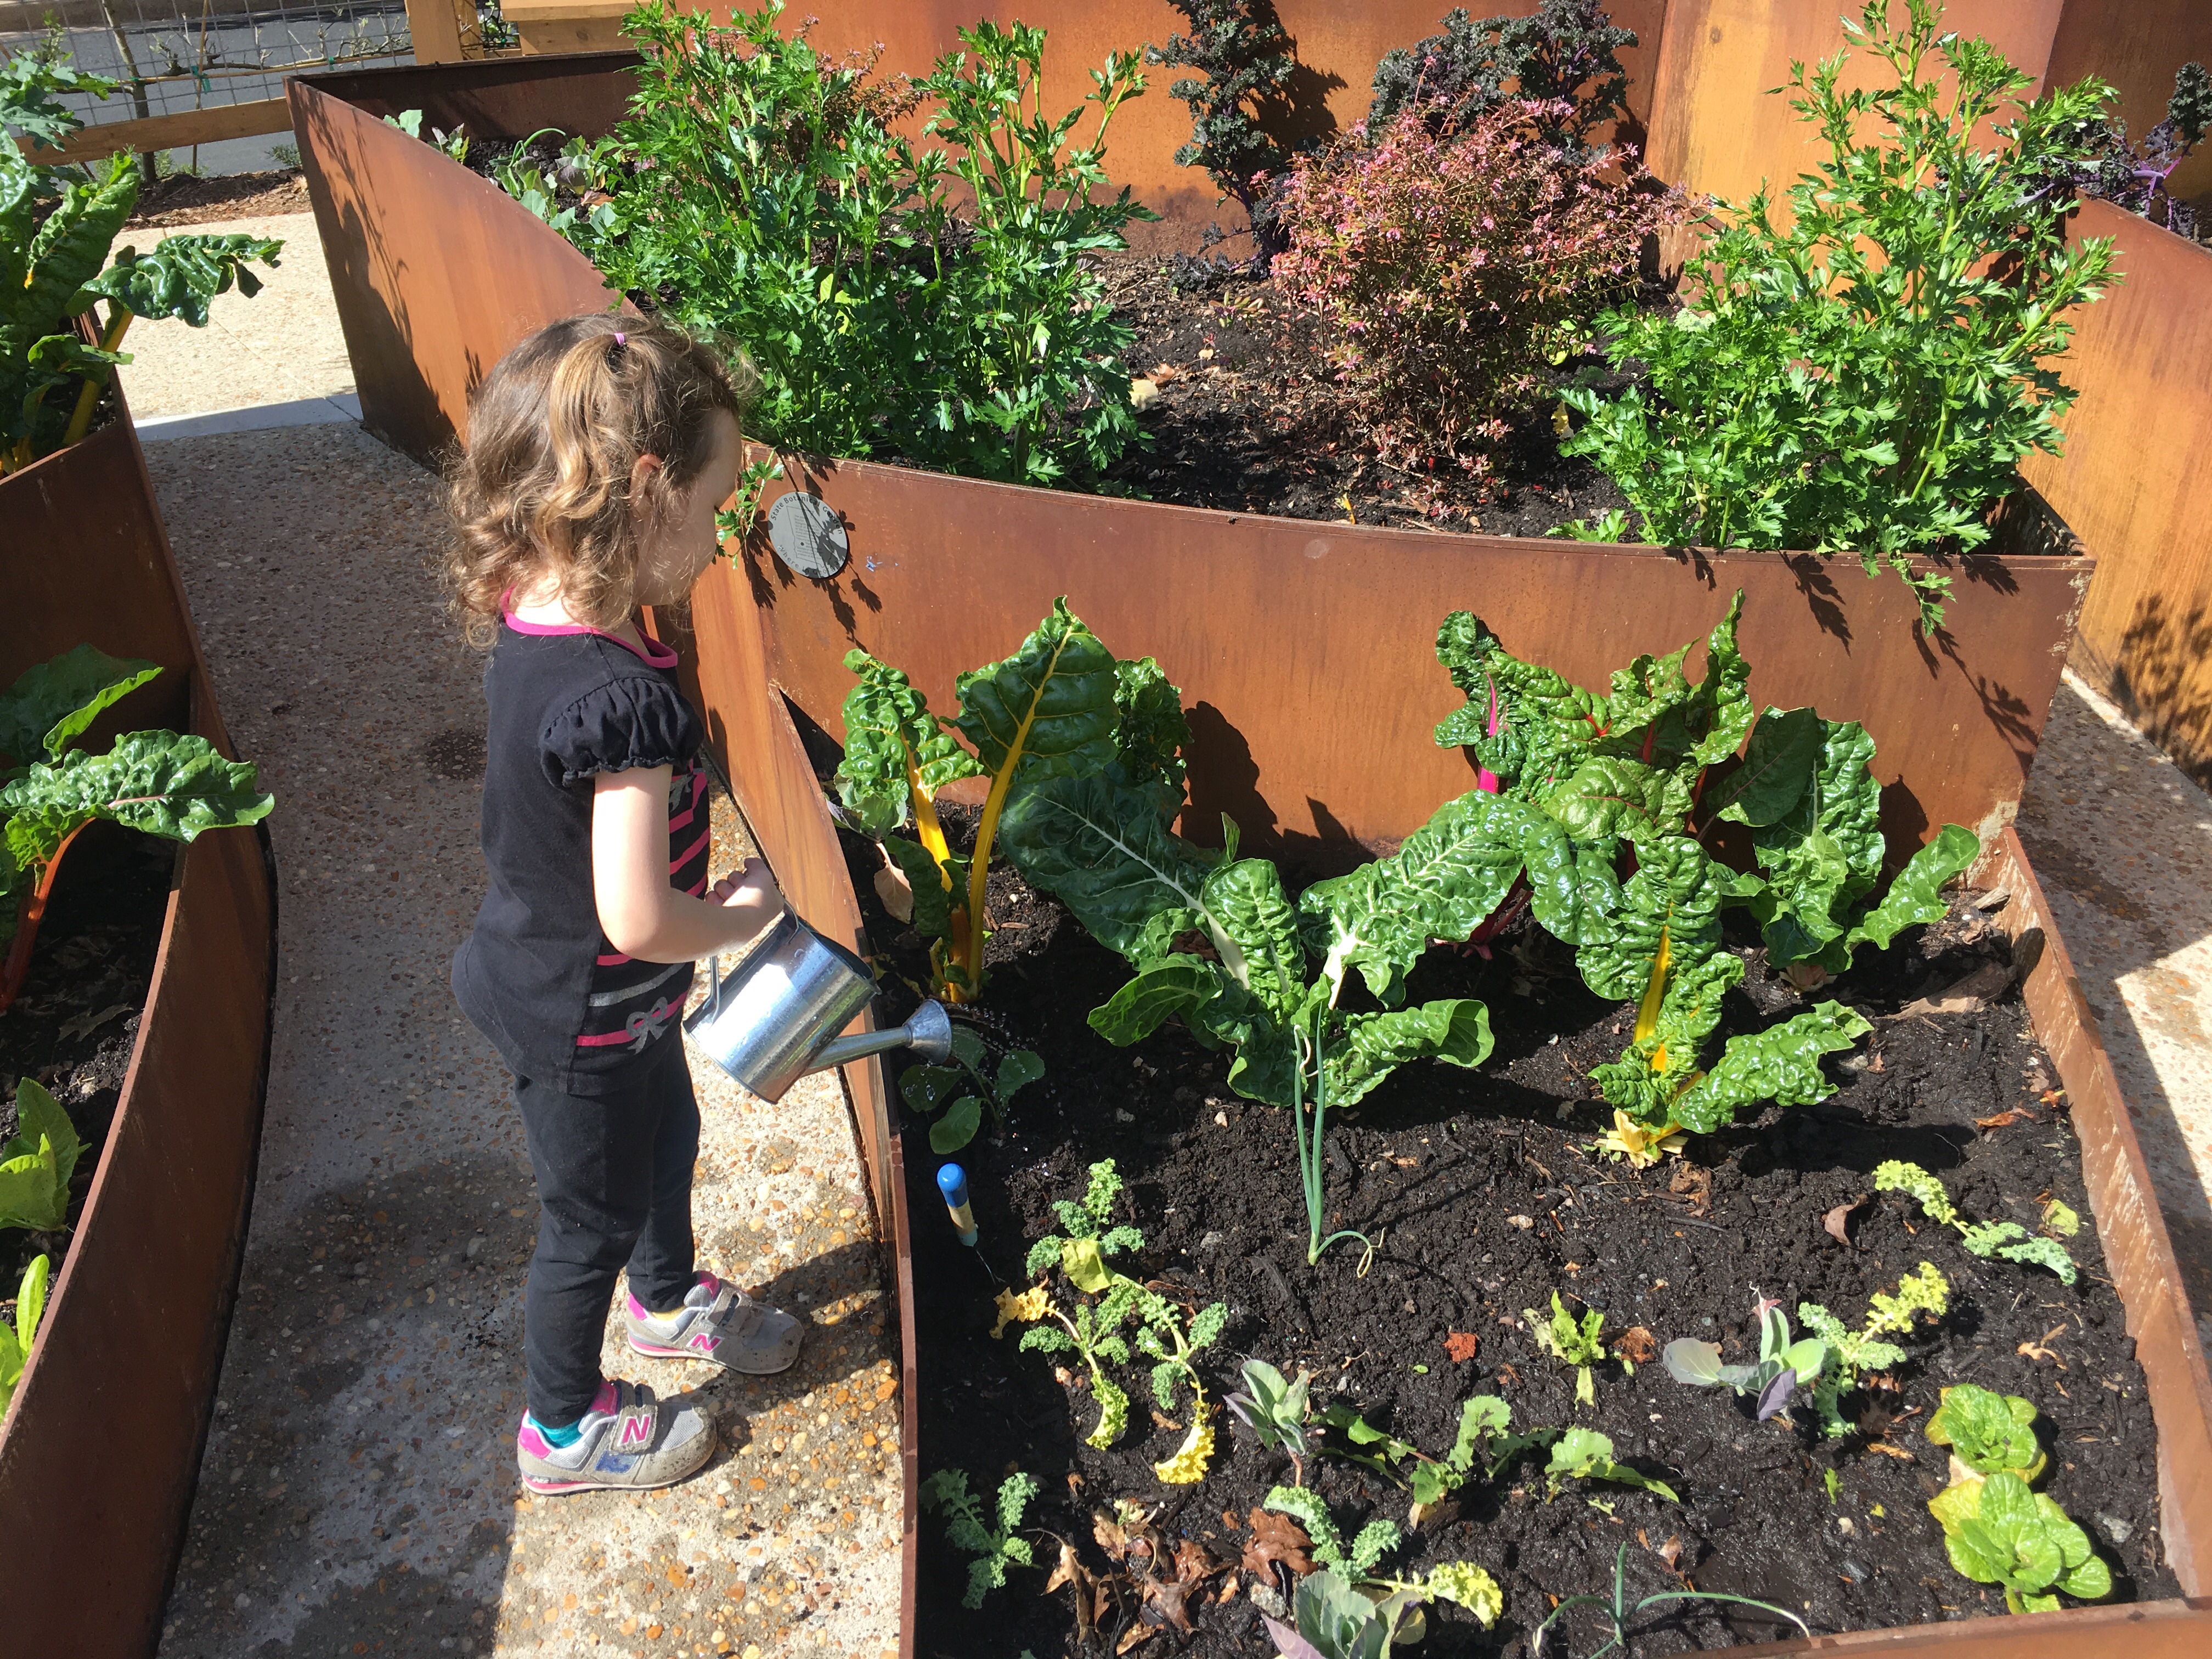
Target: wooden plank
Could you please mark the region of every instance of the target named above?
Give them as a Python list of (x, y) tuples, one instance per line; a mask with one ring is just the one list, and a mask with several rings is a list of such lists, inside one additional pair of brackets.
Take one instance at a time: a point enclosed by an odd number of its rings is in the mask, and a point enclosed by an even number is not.
[(405, 9), (416, 63), (423, 64), (463, 61), (463, 56), (459, 16), (453, 0), (406, 0)]
[(33, 149), (27, 139), (18, 139), (19, 145), (38, 162), (49, 165), (99, 159), (125, 149), (137, 153), (180, 149), (229, 139), (289, 131), (292, 125), (288, 101), (282, 97), (186, 111), (137, 120), (84, 127), (58, 149)]

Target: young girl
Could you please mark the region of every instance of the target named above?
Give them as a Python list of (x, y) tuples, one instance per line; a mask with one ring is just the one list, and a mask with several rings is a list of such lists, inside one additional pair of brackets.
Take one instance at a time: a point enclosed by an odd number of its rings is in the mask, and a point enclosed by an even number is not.
[(538, 1493), (665, 1486), (696, 1472), (714, 1450), (712, 1419), (639, 1383), (603, 1379), (598, 1360), (617, 1275), (627, 1270), (626, 1329), (635, 1352), (765, 1375), (792, 1365), (803, 1333), (799, 1320), (754, 1303), (695, 1265), (690, 1195), (701, 1129), (679, 1022), (695, 958), (744, 945), (778, 917), (782, 900), (759, 860), (708, 890), (709, 836), (699, 717), (678, 689), (675, 653), (640, 631), (637, 607), (682, 600), (715, 553), (717, 507), (733, 492), (741, 465), (740, 390), (708, 350), (671, 330), (632, 318), (598, 314), (550, 325), (512, 349), (472, 400), (467, 454), (454, 469), (449, 586), (471, 641), (494, 646), (484, 683), (489, 715), (481, 837), (490, 884), (474, 929), (453, 962), (457, 1000), (510, 1066), (542, 1206), (526, 1297), (527, 1406), (517, 1437), (524, 1484)]

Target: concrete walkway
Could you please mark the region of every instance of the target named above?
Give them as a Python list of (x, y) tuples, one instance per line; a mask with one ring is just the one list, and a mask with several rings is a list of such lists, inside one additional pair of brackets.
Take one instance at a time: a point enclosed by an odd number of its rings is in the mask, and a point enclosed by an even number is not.
[[(280, 873), (281, 957), (268, 1110), (250, 1236), (213, 1432), (160, 1650), (166, 1659), (303, 1654), (879, 1655), (895, 1650), (899, 1513), (895, 1345), (847, 1109), (835, 1084), (812, 1080), (770, 1109), (696, 1063), (706, 1123), (696, 1208), (702, 1261), (812, 1319), (800, 1365), (767, 1382), (608, 1352), (610, 1372), (701, 1393), (723, 1429), (724, 1449), (705, 1475), (664, 1494), (531, 1500), (520, 1493), (512, 1451), (522, 1382), (520, 1293), (537, 1209), (503, 1068), (452, 1005), (447, 965), (480, 899), (481, 663), (459, 645), (439, 606), (432, 571), (441, 527), (435, 479), (349, 425), (332, 424), (158, 442), (147, 452), (231, 732), (280, 802), (271, 823)], [(726, 800), (718, 803), (716, 868), (742, 855), (742, 832)]]

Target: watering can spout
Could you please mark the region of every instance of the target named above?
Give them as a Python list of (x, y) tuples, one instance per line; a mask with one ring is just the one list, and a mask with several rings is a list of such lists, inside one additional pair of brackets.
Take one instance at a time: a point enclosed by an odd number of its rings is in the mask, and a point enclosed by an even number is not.
[(911, 1048), (923, 1060), (942, 1061), (951, 1054), (951, 1022), (941, 1004), (926, 1001), (905, 1024), (892, 1030), (837, 1036), (872, 1001), (876, 984), (866, 963), (787, 911), (726, 977), (711, 959), (708, 996), (684, 1022), (686, 1033), (737, 1082), (763, 1099), (776, 1102), (804, 1074), (901, 1047)]

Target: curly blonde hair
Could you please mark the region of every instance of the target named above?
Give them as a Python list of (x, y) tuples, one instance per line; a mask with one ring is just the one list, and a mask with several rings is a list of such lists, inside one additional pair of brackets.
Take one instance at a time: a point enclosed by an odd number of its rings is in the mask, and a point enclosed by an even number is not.
[[(502, 356), (471, 399), (466, 451), (449, 468), (447, 499), (454, 531), (446, 559), (446, 580), (453, 609), (472, 644), (489, 645), (513, 594), (553, 580), (570, 615), (588, 625), (613, 629), (631, 616), (641, 532), (681, 501), (712, 454), (715, 410), (741, 420), (757, 381), (739, 352), (727, 363), (702, 343), (665, 324), (632, 315), (597, 313), (553, 322)], [(633, 468), (644, 455), (662, 461), (633, 491)]]

